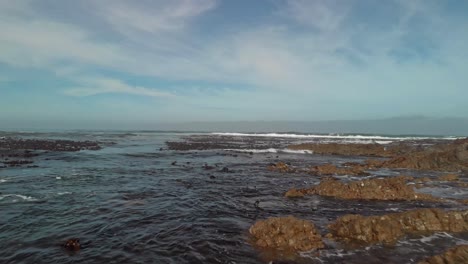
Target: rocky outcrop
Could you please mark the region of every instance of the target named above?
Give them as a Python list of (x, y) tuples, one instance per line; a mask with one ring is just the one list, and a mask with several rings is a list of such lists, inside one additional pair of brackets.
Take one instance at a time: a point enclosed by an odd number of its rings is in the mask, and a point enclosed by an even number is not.
[(285, 173), (291, 173), (296, 172), (296, 169), (293, 168), (289, 165), (283, 162), (279, 162), (275, 164), (271, 164), (266, 168), (270, 171)]
[(460, 245), (455, 247), (448, 250), (442, 254), (431, 257), (419, 262), (418, 264), (457, 264), (468, 263), (468, 245)]
[(365, 176), (370, 175), (370, 174), (364, 171), (362, 166), (357, 165), (353, 165), (345, 167), (338, 168), (338, 167), (332, 164), (325, 164), (323, 165), (315, 166), (311, 168), (310, 167), (309, 173), (316, 175), (342, 175), (361, 176)]
[(331, 233), (327, 236), (334, 239), (349, 242), (356, 242), (364, 244), (373, 244), (378, 243), (391, 244), (408, 234), (425, 234), (435, 232), (451, 232), (455, 233), (468, 231), (468, 210), (462, 211), (445, 211), (441, 209), (419, 209), (400, 213), (396, 213), (379, 216), (345, 215), (339, 218), (328, 226)]
[(412, 180), (412, 177), (402, 176), (397, 177), (379, 178), (369, 179), (358, 181), (353, 181), (348, 183), (344, 183), (331, 177), (323, 180), (317, 185), (307, 189), (293, 189), (287, 192), (284, 196), (291, 197), (300, 197), (300, 194), (307, 195), (317, 195), (333, 197), (341, 199), (381, 200), (427, 200), (434, 201), (441, 200), (428, 194), (416, 193), (411, 185), (407, 185), (407, 181)]
[(422, 170), (451, 171), (468, 170), (468, 140), (456, 140), (451, 144), (437, 145), (427, 149), (418, 151), (413, 151), (404, 155), (397, 156), (385, 161), (375, 161), (375, 160), (366, 162), (368, 167), (381, 168), (402, 168)]
[(258, 221), (249, 229), (249, 231), (253, 238), (254, 244), (258, 247), (262, 248), (298, 252), (324, 248), (321, 235), (316, 231), (314, 224), (308, 221), (289, 216), (287, 217), (276, 217)]
[(82, 141), (60, 140), (50, 140), (28, 139), (6, 138), (0, 142), (0, 149), (13, 150), (37, 150), (60, 151), (69, 151), (92, 150), (97, 150), (102, 149), (97, 142), (89, 141)]

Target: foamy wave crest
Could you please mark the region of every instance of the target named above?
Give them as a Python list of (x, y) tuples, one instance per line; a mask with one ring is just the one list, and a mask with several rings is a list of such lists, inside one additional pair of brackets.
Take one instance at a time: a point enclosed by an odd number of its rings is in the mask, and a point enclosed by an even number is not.
[(37, 199), (33, 197), (29, 196), (22, 195), (16, 194), (6, 194), (4, 195), (0, 195), (0, 201), (5, 200), (7, 200), (11, 202), (31, 201), (37, 201)]
[(3, 183), (8, 181), (5, 179), (0, 179), (0, 183)]
[(270, 148), (268, 149), (223, 149), (226, 151), (238, 152), (245, 153), (282, 153), (301, 154), (313, 154), (313, 152), (308, 150), (299, 150), (281, 149)]
[(337, 139), (367, 140), (383, 140), (387, 141), (396, 140), (414, 140), (435, 139), (439, 139), (454, 140), (458, 138), (456, 137), (404, 137), (377, 136), (363, 135), (351, 135), (329, 134), (293, 134), (271, 133), (226, 133), (216, 132), (211, 134), (215, 135), (226, 136), (249, 137), (266, 137), (289, 138), (305, 138), (303, 139), (312, 138)]

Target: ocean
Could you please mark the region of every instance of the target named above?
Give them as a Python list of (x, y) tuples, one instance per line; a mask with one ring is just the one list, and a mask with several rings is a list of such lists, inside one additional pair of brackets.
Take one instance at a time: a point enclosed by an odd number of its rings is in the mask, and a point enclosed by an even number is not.
[[(283, 194), (290, 188), (306, 188), (318, 183), (320, 179), (304, 172), (290, 174), (268, 171), (268, 165), (281, 161), (296, 166), (313, 166), (328, 163), (363, 162), (367, 157), (355, 156), (319, 155), (309, 151), (294, 151), (287, 149), (288, 145), (307, 142), (320, 143), (339, 143), (392, 144), (398, 142), (433, 144), (439, 142), (449, 142), (456, 137), (405, 136), (336, 134), (273, 133), (218, 133), (138, 131), (103, 131), (21, 132), (0, 132), (0, 141), (11, 138), (87, 141), (98, 141), (102, 148), (98, 150), (86, 150), (70, 152), (42, 151), (39, 156), (31, 158), (35, 167), (29, 166), (0, 168), (0, 263), (254, 263), (267, 263), (268, 256), (251, 245), (248, 229), (257, 221), (270, 217), (290, 215), (312, 221), (322, 234), (326, 233), (327, 223), (346, 214), (376, 215), (418, 208), (468, 208), (457, 203), (446, 203), (419, 201), (353, 201), (314, 196), (301, 199), (286, 199)], [(442, 232), (423, 236), (406, 237), (392, 246), (377, 245), (358, 248), (350, 248), (330, 240), (318, 256), (314, 252), (302, 253), (289, 263), (364, 263), (413, 263), (457, 244), (468, 244), (468, 234), (452, 234)], [(449, 182), (432, 187), (423, 188), (418, 191), (445, 198), (468, 199), (468, 190)], [(370, 177), (384, 177), (405, 174), (418, 177), (437, 178), (441, 172), (388, 169), (373, 170)], [(86, 246), (78, 252), (69, 252), (60, 246), (66, 239), (77, 237)], [(364, 177), (336, 176), (345, 181)]]

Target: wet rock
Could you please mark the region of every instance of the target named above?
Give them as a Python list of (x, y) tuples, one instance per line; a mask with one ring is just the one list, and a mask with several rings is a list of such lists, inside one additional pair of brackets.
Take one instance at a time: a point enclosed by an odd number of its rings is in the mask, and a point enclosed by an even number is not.
[(295, 189), (291, 189), (289, 190), (285, 193), (285, 197), (290, 198), (297, 198), (304, 197), (306, 192), (305, 192), (302, 190)]
[(339, 218), (328, 226), (331, 233), (328, 237), (347, 242), (356, 242), (362, 244), (373, 244), (377, 243), (392, 244), (406, 235), (411, 234), (415, 235), (420, 234), (426, 234), (436, 232), (450, 232), (455, 233), (468, 231), (468, 210), (462, 211), (445, 211), (441, 209), (420, 209), (378, 216), (346, 215)]
[[(0, 141), (0, 149), (17, 150), (37, 150), (60, 151), (69, 151), (92, 150), (97, 150), (101, 149), (100, 145), (96, 142), (90, 141), (82, 141), (60, 140), (49, 140), (29, 139), (7, 138), (7, 139)], [(29, 153), (24, 153), (27, 155)]]
[(275, 164), (271, 164), (266, 168), (270, 171), (280, 172), (283, 173), (292, 173), (296, 171), (296, 170), (285, 163), (283, 162), (279, 162)]
[(442, 254), (431, 257), (419, 262), (418, 264), (457, 264), (468, 263), (468, 245), (459, 245), (455, 247), (448, 250)]
[(223, 167), (220, 172), (227, 173), (231, 172), (230, 171), (228, 167)]
[(392, 158), (390, 160), (378, 162), (374, 162), (376, 168), (402, 168), (422, 170), (451, 171), (468, 170), (468, 142), (464, 141), (456, 141), (451, 144), (438, 145), (422, 150), (412, 152)]
[(215, 168), (214, 166), (211, 166), (207, 164), (204, 164), (203, 167), (203, 169), (207, 170), (211, 170)]
[(353, 181), (348, 183), (344, 183), (334, 178), (327, 178), (323, 180), (317, 185), (307, 189), (291, 191), (288, 195), (293, 195), (297, 192), (310, 195), (317, 195), (333, 197), (341, 199), (381, 200), (422, 200), (437, 201), (441, 200), (428, 194), (416, 193), (411, 185), (407, 185), (407, 181), (412, 180), (412, 177), (404, 176), (399, 176), (397, 177), (377, 178), (358, 181)]
[(456, 174), (445, 174), (447, 175), (443, 175), (438, 178), (438, 180), (443, 181), (457, 181), (459, 180), (459, 176)]
[(73, 239), (68, 239), (65, 243), (61, 244), (63, 245), (61, 246), (68, 250), (73, 251), (78, 251), (82, 248), (80, 242), (81, 241), (77, 238), (71, 238)]
[(315, 166), (310, 169), (309, 173), (317, 175), (344, 175), (361, 176), (365, 176), (370, 175), (370, 174), (364, 171), (361, 166), (355, 165), (353, 165), (349, 167), (339, 168), (336, 166), (332, 164), (325, 164), (323, 165)]
[(253, 238), (255, 245), (261, 248), (274, 249), (279, 250), (299, 252), (308, 250), (324, 248), (321, 236), (317, 231), (313, 223), (290, 216), (287, 217), (283, 217), (269, 218), (265, 220), (257, 221), (249, 230), (249, 231)]

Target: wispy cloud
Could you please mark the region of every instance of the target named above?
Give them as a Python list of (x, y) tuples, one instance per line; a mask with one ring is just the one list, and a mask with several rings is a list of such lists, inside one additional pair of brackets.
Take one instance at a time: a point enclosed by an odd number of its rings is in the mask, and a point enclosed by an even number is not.
[(96, 7), (96, 12), (113, 26), (117, 30), (124, 33), (134, 32), (135, 30), (150, 33), (164, 33), (183, 30), (191, 20), (203, 13), (214, 8), (217, 2), (216, 0), (179, 0), (165, 1), (163, 0), (147, 1), (102, 0), (104, 1), (94, 1), (90, 2)]
[(139, 86), (132, 86), (125, 83), (121, 81), (116, 79), (102, 78), (83, 78), (78, 80), (81, 86), (67, 89), (63, 92), (67, 95), (81, 97), (86, 96), (90, 96), (99, 94), (116, 93), (130, 94), (146, 96), (153, 97), (173, 97), (174, 95), (170, 93), (160, 91), (156, 89), (143, 87)]

